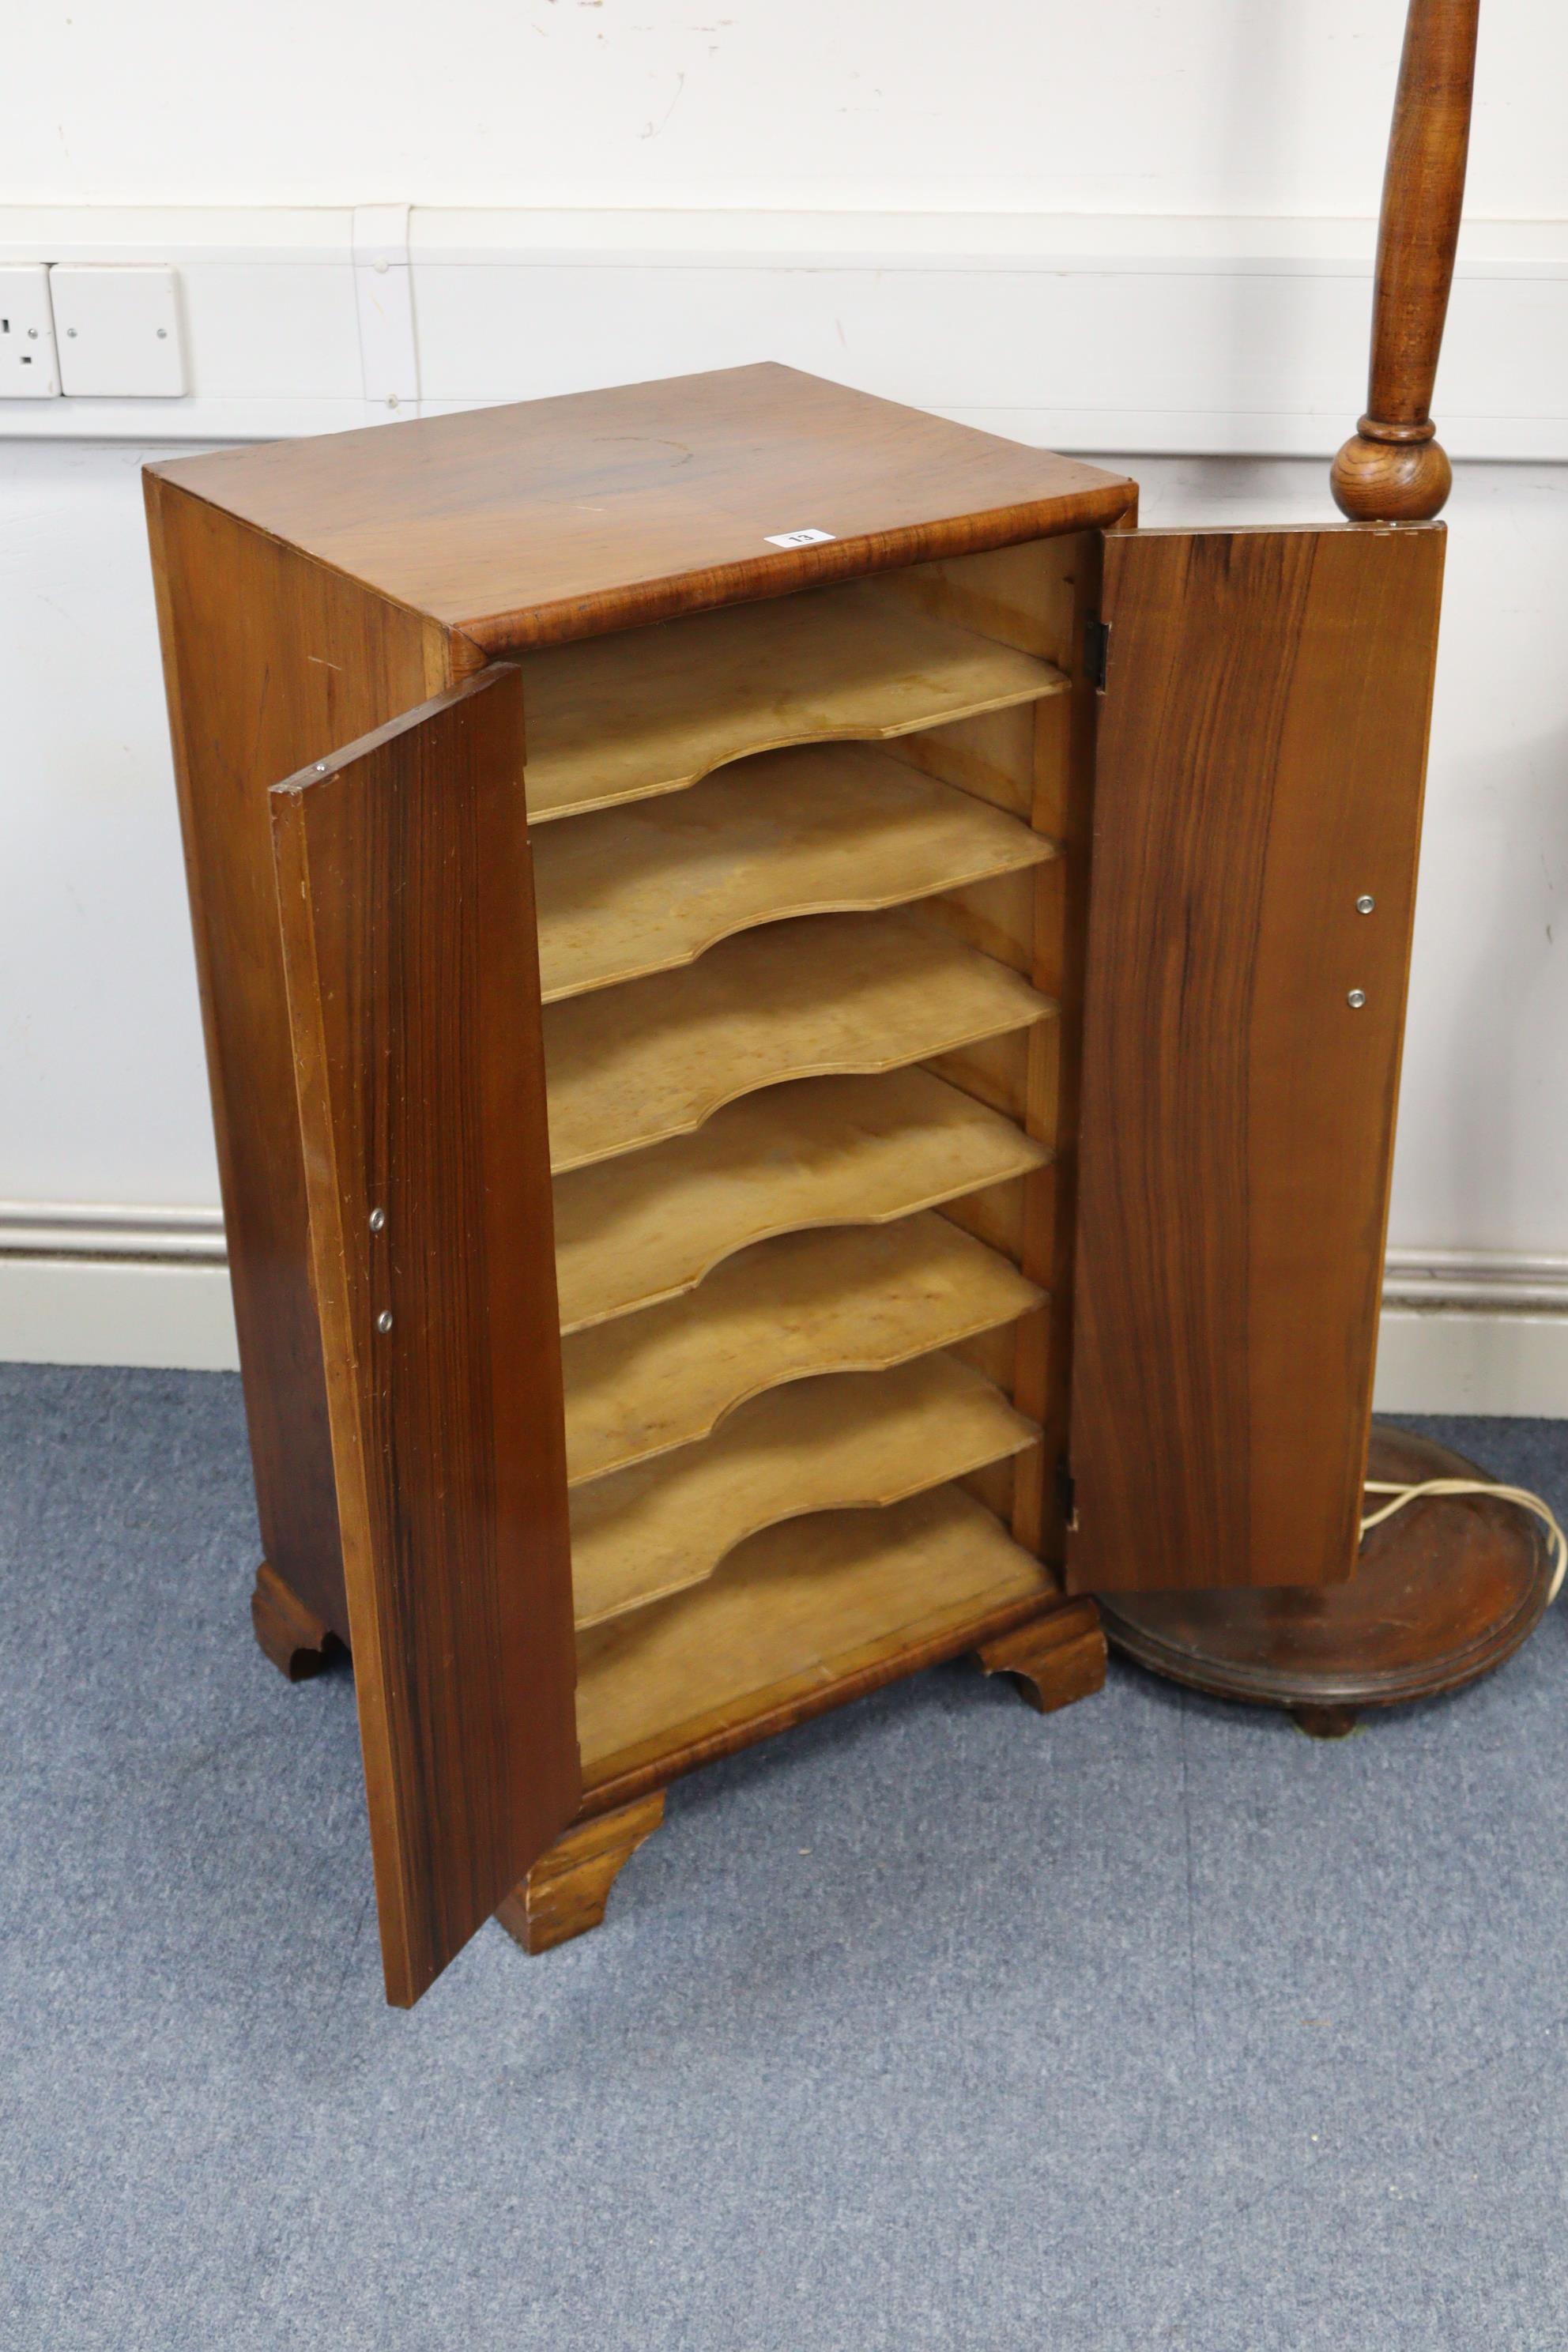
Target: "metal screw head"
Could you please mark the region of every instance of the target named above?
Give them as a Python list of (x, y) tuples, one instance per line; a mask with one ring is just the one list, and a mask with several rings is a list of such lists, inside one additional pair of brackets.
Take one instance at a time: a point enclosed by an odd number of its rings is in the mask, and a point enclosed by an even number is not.
[[(66, 331), (68, 339), (76, 339), (78, 332), (76, 329), (68, 327)], [(36, 335), (37, 330), (29, 330), (30, 334)]]
[(324, 761), (315, 763), (315, 773), (323, 774), (328, 771), (328, 762)]
[(391, 1309), (384, 1309), (376, 1318), (376, 1328), (379, 1333), (384, 1334), (390, 1331), (393, 1327), (394, 1318)]
[(1347, 993), (1347, 1003), (1352, 1009), (1358, 1010), (1363, 1009), (1366, 1003), (1365, 992), (1359, 988), (1352, 988)]
[(157, 340), (167, 340), (167, 330), (160, 327), (156, 331)]
[[(29, 340), (38, 340), (38, 331), (36, 327), (27, 329), (27, 335)], [(75, 330), (68, 330), (68, 333), (74, 334)]]
[(379, 1233), (384, 1229), (386, 1219), (384, 1210), (379, 1206), (373, 1209), (369, 1216), (369, 1226), (372, 1233)]
[(1355, 900), (1356, 911), (1363, 916), (1370, 915), (1374, 909), (1375, 900), (1372, 894), (1363, 894)]

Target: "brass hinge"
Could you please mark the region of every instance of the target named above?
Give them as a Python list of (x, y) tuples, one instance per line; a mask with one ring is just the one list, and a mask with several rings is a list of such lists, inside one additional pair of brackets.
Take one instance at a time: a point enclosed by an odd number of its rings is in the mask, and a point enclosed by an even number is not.
[(1103, 694), (1107, 689), (1110, 652), (1110, 625), (1098, 618), (1091, 618), (1085, 625), (1084, 665), (1087, 677), (1096, 692)]

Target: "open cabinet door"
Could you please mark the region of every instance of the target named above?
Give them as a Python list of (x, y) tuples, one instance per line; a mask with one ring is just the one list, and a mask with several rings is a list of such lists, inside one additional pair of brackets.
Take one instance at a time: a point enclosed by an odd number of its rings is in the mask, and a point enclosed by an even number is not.
[(1081, 1592), (1330, 1582), (1352, 1573), (1359, 1538), (1443, 552), (1441, 526), (1114, 533), (1106, 539), (1102, 614), (1110, 628), (1097, 767), (1085, 1007), (1069, 1465), (1075, 1513), (1068, 1550), (1069, 1589)]
[(310, 1231), (387, 1994), (401, 2006), (416, 2000), (572, 1817), (579, 1789), (560, 1358), (524, 1337), (558, 1328), (531, 871), (523, 796), (521, 675), (500, 667), (399, 719), (273, 790), (274, 845)]

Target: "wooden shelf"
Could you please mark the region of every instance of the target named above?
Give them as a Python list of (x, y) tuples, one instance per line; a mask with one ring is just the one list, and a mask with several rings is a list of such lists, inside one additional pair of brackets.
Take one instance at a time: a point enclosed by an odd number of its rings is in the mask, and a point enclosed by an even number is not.
[(888, 1226), (854, 1226), (788, 1234), (758, 1244), (725, 1262), (700, 1287), (663, 1305), (579, 1333), (563, 1343), (568, 1475), (574, 1486), (704, 1438), (738, 1405), (776, 1386), (813, 1374), (883, 1369), (1008, 1323), (1041, 1304), (1044, 1294), (1011, 1263), (929, 1211)]
[(1013, 1542), (993, 1515), (956, 1487), (942, 1486), (885, 1509), (829, 1512), (773, 1527), (741, 1545), (701, 1587), (578, 1633), (577, 1723), (585, 1781), (592, 1790), (658, 1759), (735, 1744), (735, 1729), (835, 1684), (852, 1686), (886, 1676), (900, 1657), (965, 1646), (965, 1633), (1011, 1609), (1054, 1598), (1057, 1587), (1037, 1560)]
[(1056, 1009), (1017, 973), (909, 915), (880, 913), (814, 917), (774, 924), (720, 944), (690, 968), (569, 1000), (543, 1013), (552, 1170), (558, 1174), (691, 1131), (723, 1105), (744, 1094), (805, 1076), (889, 1070), (1047, 1018)]
[(825, 911), (884, 908), (1035, 865), (1055, 855), (1054, 845), (988, 803), (865, 746), (837, 745), (763, 754), (682, 793), (610, 812), (585, 823), (543, 828), (533, 845), (542, 1000), (546, 1003), (689, 963), (721, 940), (756, 925)]
[(527, 735), (526, 791), (532, 824), (684, 788), (731, 759), (788, 744), (844, 738), (884, 739), (1067, 689), (1066, 677), (1049, 663), (923, 614), (881, 582), (871, 580), (756, 603), (523, 655)]
[(688, 1292), (721, 1262), (749, 1244), (773, 1234), (843, 1223), (879, 1224), (1005, 1182), (1046, 1164), (1051, 1153), (1005, 1118), (923, 1070), (909, 1069), (874, 1077), (828, 1077), (783, 1086), (730, 1104), (698, 1131), (633, 1158), (606, 1161), (558, 1180), (552, 1187), (561, 1328), (570, 1333)]
[(818, 1509), (882, 1505), (1005, 1458), (1038, 1440), (1039, 1433), (985, 1378), (954, 1357), (938, 1352), (881, 1372), (833, 1374), (793, 1382), (738, 1407), (711, 1437), (573, 1489), (571, 1502), (574, 1622), (586, 1626), (704, 1580), (735, 1545), (765, 1526)]

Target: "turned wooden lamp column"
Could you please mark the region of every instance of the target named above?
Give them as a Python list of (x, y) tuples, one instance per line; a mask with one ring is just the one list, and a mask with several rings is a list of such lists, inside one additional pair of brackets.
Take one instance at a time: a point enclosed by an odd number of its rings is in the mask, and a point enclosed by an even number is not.
[(1410, 0), (1381, 205), (1367, 413), (1334, 460), (1330, 481), (1340, 509), (1353, 521), (1411, 522), (1433, 520), (1447, 503), (1453, 478), (1448, 458), (1437, 440), (1430, 409), (1447, 308), (1462, 211), (1470, 124), (1479, 0)]
[[(1345, 1585), (1102, 1599), (1102, 1614), (1110, 1642), (1154, 1671), (1214, 1695), (1285, 1706), (1310, 1734), (1331, 1738), (1353, 1729), (1361, 1710), (1452, 1690), (1500, 1664), (1527, 1639), (1545, 1607), (1552, 1564), (1536, 1522), (1504, 1503), (1470, 1497), (1422, 1500), (1366, 1538), (1355, 1576)], [(1460, 225), (1470, 122), (1479, 0), (1410, 0), (1381, 208), (1367, 413), (1332, 463), (1332, 496), (1352, 522), (1394, 524), (1429, 522), (1446, 505), (1453, 477), (1430, 413)], [(1445, 1447), (1384, 1425), (1373, 1425), (1368, 1478), (1405, 1483), (1488, 1475)]]

